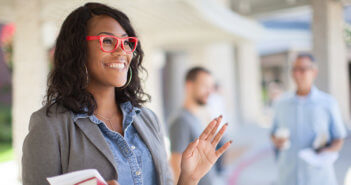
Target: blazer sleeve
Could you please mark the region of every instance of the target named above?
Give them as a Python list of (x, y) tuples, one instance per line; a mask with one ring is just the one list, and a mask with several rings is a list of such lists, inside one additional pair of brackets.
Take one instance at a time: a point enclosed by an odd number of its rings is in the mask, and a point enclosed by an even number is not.
[(55, 128), (55, 124), (60, 124), (55, 122), (50, 122), (43, 113), (36, 112), (31, 115), (29, 126), (29, 132), (24, 141), (23, 147), (22, 166), (22, 175), (23, 185), (42, 185), (49, 184), (45, 178), (58, 175), (62, 173), (60, 158), (60, 152), (58, 132), (57, 128)]
[(160, 122), (157, 116), (154, 112), (150, 110), (157, 124), (157, 128), (161, 142), (162, 146), (162, 149), (163, 147), (165, 151), (164, 152), (165, 156), (163, 156), (167, 164), (166, 165), (165, 180), (165, 185), (172, 185), (174, 184), (173, 179), (173, 172), (171, 168), (169, 162), (168, 164), (167, 148), (165, 143), (166, 137), (167, 136), (165, 130), (164, 125), (160, 123)]

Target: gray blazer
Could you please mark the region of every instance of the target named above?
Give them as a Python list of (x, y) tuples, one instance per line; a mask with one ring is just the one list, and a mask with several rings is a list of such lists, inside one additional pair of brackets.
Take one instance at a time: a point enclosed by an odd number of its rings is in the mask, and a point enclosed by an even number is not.
[[(23, 146), (22, 169), (23, 185), (41, 185), (48, 184), (46, 178), (73, 171), (92, 168), (97, 169), (105, 180), (118, 180), (117, 165), (114, 160), (113, 155), (98, 126), (90, 121), (88, 118), (80, 119), (73, 123), (73, 113), (62, 107), (54, 105), (51, 109), (51, 113), (48, 117), (46, 114), (47, 107), (45, 106), (32, 114), (29, 126), (29, 132), (25, 139)], [(134, 126), (151, 152), (158, 176), (158, 184), (163, 185), (169, 185), (173, 184), (172, 177), (172, 173), (169, 166), (164, 141), (164, 130), (154, 113), (150, 110), (146, 108), (142, 108), (141, 113), (136, 116), (134, 122)]]

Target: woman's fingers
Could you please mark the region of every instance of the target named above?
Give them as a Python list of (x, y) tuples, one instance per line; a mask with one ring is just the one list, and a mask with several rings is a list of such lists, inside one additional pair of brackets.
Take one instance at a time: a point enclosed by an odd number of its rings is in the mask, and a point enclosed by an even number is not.
[(228, 141), (228, 142), (224, 144), (221, 148), (218, 149), (215, 153), (218, 158), (228, 149), (232, 142), (233, 141)]
[(226, 125), (223, 125), (219, 132), (218, 132), (211, 143), (215, 148), (223, 136), (228, 126), (228, 123), (224, 124)]
[(215, 118), (214, 120), (210, 122), (203, 132), (201, 134), (199, 137), (199, 139), (204, 140), (206, 139), (212, 130), (215, 125), (217, 121)]
[(199, 137), (199, 139), (203, 140), (207, 140), (209, 138), (213, 139), (211, 138), (214, 136), (210, 137), (210, 136), (214, 131), (213, 136), (214, 134), (216, 131), (218, 127), (217, 124), (219, 124), (222, 118), (222, 116), (219, 116), (219, 117), (211, 121)]
[(183, 154), (185, 158), (187, 158), (191, 157), (199, 142), (199, 139), (194, 140), (196, 141), (191, 142), (185, 150)]
[(212, 129), (212, 130), (209, 135), (204, 139), (207, 140), (212, 140), (217, 131), (218, 128), (221, 122), (222, 118), (222, 116), (219, 117), (215, 120), (217, 120), (215, 125)]

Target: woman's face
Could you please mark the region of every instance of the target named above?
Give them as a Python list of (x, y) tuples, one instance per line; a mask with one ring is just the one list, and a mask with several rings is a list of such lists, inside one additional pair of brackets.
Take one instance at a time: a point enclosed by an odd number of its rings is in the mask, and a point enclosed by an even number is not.
[[(87, 68), (89, 76), (89, 85), (111, 87), (121, 87), (125, 85), (127, 81), (128, 70), (132, 59), (133, 53), (127, 53), (122, 49), (120, 44), (117, 49), (113, 52), (108, 53), (101, 50), (99, 40), (89, 40), (88, 43), (88, 55)], [(120, 24), (116, 20), (111, 17), (102, 15), (103, 16), (95, 16), (88, 21), (88, 36), (111, 35), (121, 38), (128, 36), (126, 32)]]

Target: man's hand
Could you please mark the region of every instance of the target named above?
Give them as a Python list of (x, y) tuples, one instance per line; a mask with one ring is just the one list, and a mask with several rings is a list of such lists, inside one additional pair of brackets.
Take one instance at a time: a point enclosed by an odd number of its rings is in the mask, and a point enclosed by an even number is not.
[(289, 140), (286, 138), (278, 138), (274, 136), (270, 137), (272, 138), (273, 143), (277, 149), (281, 149), (285, 146), (283, 145)]
[(316, 151), (317, 153), (330, 152), (339, 152), (341, 149), (343, 145), (344, 141), (343, 139), (335, 139), (335, 141), (334, 139), (328, 147), (324, 147), (317, 150)]

